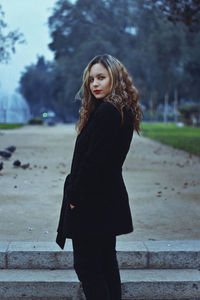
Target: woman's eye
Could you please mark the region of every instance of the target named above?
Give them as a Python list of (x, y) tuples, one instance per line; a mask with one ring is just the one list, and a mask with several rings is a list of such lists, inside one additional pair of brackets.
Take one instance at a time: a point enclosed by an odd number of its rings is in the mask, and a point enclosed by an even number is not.
[(100, 76), (99, 79), (102, 80), (106, 77), (103, 76)]
[(89, 81), (90, 83), (93, 82), (93, 78), (90, 78)]

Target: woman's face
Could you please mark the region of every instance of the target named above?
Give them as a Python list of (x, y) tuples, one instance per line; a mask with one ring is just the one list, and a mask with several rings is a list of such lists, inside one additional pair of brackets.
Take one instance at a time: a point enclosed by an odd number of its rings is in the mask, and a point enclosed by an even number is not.
[(96, 97), (94, 98), (100, 99), (105, 97), (110, 93), (111, 89), (111, 77), (109, 73), (105, 67), (100, 63), (96, 63), (91, 67), (89, 75), (89, 82), (91, 93)]

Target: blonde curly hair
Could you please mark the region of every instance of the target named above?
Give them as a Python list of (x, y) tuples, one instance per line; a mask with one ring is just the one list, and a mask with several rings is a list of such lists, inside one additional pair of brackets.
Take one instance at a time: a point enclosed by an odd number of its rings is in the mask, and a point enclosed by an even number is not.
[(90, 87), (89, 76), (91, 68), (94, 64), (100, 63), (106, 68), (109, 73), (111, 77), (111, 91), (103, 100), (111, 103), (117, 108), (121, 115), (123, 123), (123, 110), (125, 106), (130, 115), (133, 123), (133, 127), (140, 136), (140, 124), (143, 113), (141, 107), (139, 103), (139, 94), (137, 89), (133, 86), (132, 81), (126, 69), (122, 63), (117, 59), (110, 55), (105, 54), (103, 55), (95, 56), (89, 63), (85, 69), (83, 74), (83, 78), (82, 85), (78, 93), (80, 96), (82, 104), (81, 108), (79, 110), (79, 115), (80, 117), (76, 125), (76, 129), (79, 134), (84, 126), (85, 126), (90, 116), (90, 115), (97, 105), (96, 99), (91, 92)]

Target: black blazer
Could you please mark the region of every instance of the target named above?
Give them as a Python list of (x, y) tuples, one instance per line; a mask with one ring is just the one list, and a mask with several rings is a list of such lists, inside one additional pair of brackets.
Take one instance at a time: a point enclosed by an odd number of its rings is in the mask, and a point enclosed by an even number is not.
[[(131, 141), (133, 136), (133, 124), (127, 111), (124, 108), (124, 121), (121, 126), (121, 115), (114, 105), (101, 99), (96, 101), (97, 105), (90, 117), (86, 125), (76, 139), (70, 174), (67, 175), (64, 185), (62, 206), (61, 209), (56, 241), (63, 250), (66, 238), (86, 237), (90, 238), (109, 234), (118, 235), (129, 233), (133, 231), (133, 227), (128, 195), (122, 176), (122, 166), (129, 150)], [(70, 207), (70, 203), (76, 206), (73, 210)]]

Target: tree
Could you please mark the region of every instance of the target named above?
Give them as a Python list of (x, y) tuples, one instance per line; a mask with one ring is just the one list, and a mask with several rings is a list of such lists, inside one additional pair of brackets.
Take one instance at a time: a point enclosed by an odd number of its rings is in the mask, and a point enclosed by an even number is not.
[(199, 31), (200, 29), (200, 1), (198, 0), (175, 0), (177, 1), (171, 0), (152, 0), (152, 1), (158, 9), (159, 8), (167, 19), (173, 23), (182, 22), (187, 26), (189, 27), (190, 31)]
[(49, 25), (52, 41), (49, 45), (50, 49), (55, 52), (55, 59), (56, 63), (55, 68), (55, 74), (54, 89), (53, 93), (55, 101), (62, 103), (63, 109), (73, 112), (77, 117), (77, 110), (78, 104), (74, 100), (76, 94), (81, 84), (81, 77), (84, 69), (89, 60), (96, 55), (104, 53), (109, 53), (116, 56), (120, 59), (125, 60), (127, 56), (130, 42), (134, 38), (126, 31), (129, 25), (126, 16), (128, 9), (128, 1), (116, 0), (105, 1), (101, 0), (94, 1), (86, 0), (79, 0), (74, 4), (66, 0), (59, 0), (56, 4), (53, 14), (49, 19)]
[(81, 102), (75, 101), (75, 96), (81, 84), (83, 71), (89, 60), (98, 54), (107, 53), (115, 56), (123, 62), (132, 76), (133, 82), (139, 89), (142, 103), (151, 109), (156, 110), (158, 104), (163, 104), (165, 95), (169, 96), (169, 103), (174, 100), (174, 93), (178, 97), (189, 101), (193, 100), (198, 101), (200, 97), (199, 93), (200, 61), (198, 46), (200, 39), (200, 33), (194, 33), (185, 30), (185, 25), (179, 22), (175, 26), (164, 18), (152, 3), (152, 0), (98, 0), (94, 1), (86, 0), (79, 0), (73, 4), (67, 0), (58, 0), (55, 5), (54, 10), (48, 21), (52, 40), (49, 46), (54, 53), (54, 62), (48, 63), (41, 59), (34, 65), (29, 66), (22, 79), (22, 93), (37, 111), (39, 106), (51, 107), (63, 121), (71, 116), (78, 119), (78, 110)]
[[(180, 67), (183, 63), (183, 58), (184, 32), (181, 24), (179, 24), (175, 27), (169, 22), (165, 22), (163, 19), (153, 7), (147, 4), (146, 0), (137, 1), (137, 6), (132, 1), (133, 9), (132, 19), (134, 20), (136, 33), (135, 40), (135, 45), (132, 54), (133, 59), (129, 63), (131, 72), (136, 79), (136, 86), (138, 86), (144, 103), (155, 110), (158, 103), (163, 102), (164, 94), (172, 95), (177, 87), (183, 76), (183, 68)], [(173, 97), (169, 100), (172, 101)]]
[(51, 108), (53, 102), (51, 94), (52, 72), (50, 63), (46, 62), (43, 56), (39, 56), (36, 65), (27, 66), (25, 71), (22, 75), (20, 81), (20, 91), (29, 104), (30, 110), (34, 117), (40, 117), (42, 112)]
[(18, 31), (19, 30), (10, 31), (6, 33), (7, 27), (8, 27), (4, 20), (4, 13), (2, 9), (2, 7), (0, 4), (0, 62), (4, 62), (6, 63), (9, 61), (11, 53), (15, 53), (15, 49), (16, 43), (17, 43), (21, 44), (25, 42), (23, 34)]
[(200, 33), (197, 34), (193, 33), (187, 33), (186, 37), (186, 41), (184, 47), (183, 67), (185, 76), (183, 78), (180, 89), (184, 92), (183, 93), (182, 97), (186, 99), (191, 100), (198, 102), (200, 97), (199, 89), (200, 83), (200, 53), (199, 49), (200, 39)]

